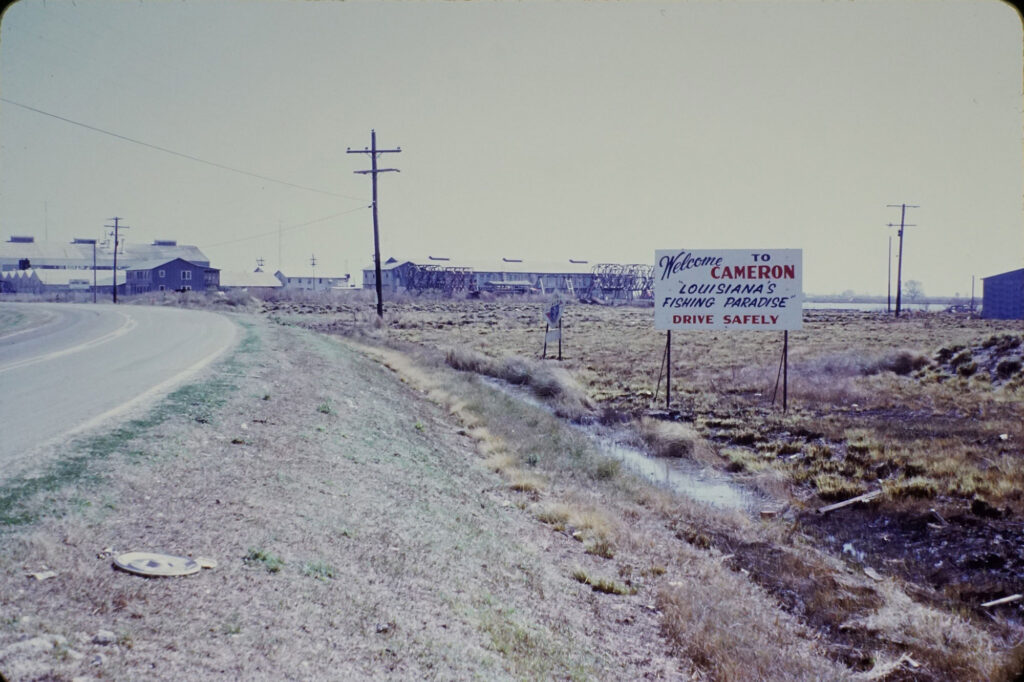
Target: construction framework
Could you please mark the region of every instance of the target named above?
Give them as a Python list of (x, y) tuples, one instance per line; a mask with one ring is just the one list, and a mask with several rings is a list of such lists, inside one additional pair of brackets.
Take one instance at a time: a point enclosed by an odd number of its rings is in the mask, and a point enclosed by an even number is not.
[(430, 291), (439, 292), (449, 295), (463, 291), (472, 292), (477, 288), (476, 278), (470, 268), (433, 265), (413, 265), (410, 270), (407, 285), (407, 291), (420, 293)]
[(624, 264), (604, 263), (595, 265), (592, 270), (593, 275), (590, 290), (581, 294), (581, 298), (596, 300), (622, 300), (649, 299), (653, 297), (653, 266), (645, 264)]

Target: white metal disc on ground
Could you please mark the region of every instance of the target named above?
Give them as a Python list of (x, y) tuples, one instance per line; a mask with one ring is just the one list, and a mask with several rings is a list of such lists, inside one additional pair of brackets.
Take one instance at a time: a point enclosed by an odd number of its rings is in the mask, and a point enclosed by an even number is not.
[(148, 552), (131, 552), (118, 555), (114, 559), (114, 565), (122, 570), (142, 576), (163, 577), (188, 575), (199, 572), (201, 568), (200, 564), (191, 558)]

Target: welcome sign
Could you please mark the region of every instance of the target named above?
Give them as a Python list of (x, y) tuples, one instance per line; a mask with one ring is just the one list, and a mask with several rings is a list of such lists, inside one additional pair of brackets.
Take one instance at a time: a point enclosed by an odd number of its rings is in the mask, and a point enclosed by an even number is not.
[(705, 250), (656, 250), (654, 275), (655, 328), (661, 330), (794, 330), (802, 328), (802, 249), (750, 250), (741, 249)]

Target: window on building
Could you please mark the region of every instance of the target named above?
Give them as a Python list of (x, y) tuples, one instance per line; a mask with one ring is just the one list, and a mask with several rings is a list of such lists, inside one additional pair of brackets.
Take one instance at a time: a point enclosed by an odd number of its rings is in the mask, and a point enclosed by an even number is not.
[(161, 269), (158, 272), (158, 277), (161, 278), (165, 278), (165, 270)]
[(188, 270), (185, 270), (181, 272), (181, 279), (184, 280), (191, 280), (192, 278), (192, 271)]

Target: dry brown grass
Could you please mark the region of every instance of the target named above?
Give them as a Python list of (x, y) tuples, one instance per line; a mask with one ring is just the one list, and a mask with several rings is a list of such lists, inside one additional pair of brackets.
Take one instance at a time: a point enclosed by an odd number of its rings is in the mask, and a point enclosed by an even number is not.
[[(981, 377), (983, 365), (968, 376), (943, 374), (920, 363), (940, 345), (982, 343), (1001, 323), (936, 316), (912, 316), (896, 322), (878, 315), (808, 314), (805, 331), (791, 334), (790, 414), (768, 406), (779, 355), (766, 334), (692, 334), (674, 351), (676, 404), (695, 418), (689, 434), (650, 435), (650, 444), (684, 442), (675, 451), (692, 452), (706, 446), (714, 461), (716, 443), (728, 444), (720, 465), (750, 471), (765, 465), (758, 476), (772, 490), (787, 492), (791, 484), (824, 499), (840, 498), (879, 485), (888, 492), (881, 504), (935, 504), (928, 495), (988, 495), (1019, 507), (1013, 465), (1021, 460), (1021, 400), (1013, 382), (998, 385)], [(745, 669), (769, 669), (778, 650), (797, 662), (779, 680), (882, 675), (884, 667), (906, 666), (905, 652), (939, 671), (959, 670), (969, 679), (981, 679), (991, 652), (981, 645), (974, 654), (958, 646), (961, 668), (951, 667), (930, 648), (949, 623), (921, 613), (921, 635), (901, 640), (895, 632), (903, 625), (837, 629), (887, 612), (891, 598), (864, 581), (850, 583), (843, 564), (813, 553), (785, 523), (753, 529), (699, 509), (690, 509), (634, 483), (617, 471), (598, 477), (599, 461), (571, 438), (557, 435), (542, 418), (510, 415), (508, 407), (485, 407), (476, 395), (465, 404), (532, 471), (543, 471), (551, 486), (528, 493), (538, 500), (568, 505), (551, 527), (567, 529), (572, 511), (585, 503), (583, 490), (600, 490), (604, 508), (620, 525), (611, 559), (592, 552), (593, 561), (613, 561), (637, 584), (660, 591), (664, 580), (687, 583), (691, 568), (656, 526), (668, 520), (676, 536), (706, 560), (740, 549), (739, 565), (752, 576), (724, 590), (713, 582), (719, 615), (701, 624), (700, 612), (688, 612), (666, 592), (664, 633), (679, 632), (680, 650), (712, 679), (750, 679)], [(638, 414), (651, 407), (664, 336), (652, 333), (648, 310), (580, 307), (566, 330), (566, 361), (562, 363), (600, 409)], [(422, 302), (402, 312), (402, 327), (387, 327), (380, 339), (392, 343), (411, 341), (422, 347), (459, 345), (500, 366), (504, 357), (531, 354), (538, 315), (530, 304)], [(781, 646), (759, 658), (734, 648), (765, 636), (757, 618), (729, 633), (712, 628), (717, 617), (735, 622), (744, 612), (743, 602), (759, 590), (782, 602), (783, 609), (768, 612), (768, 623), (784, 623), (793, 613), (808, 617), (804, 634), (786, 624)], [(993, 637), (967, 619), (955, 623), (966, 639)], [(825, 670), (817, 646), (854, 667)], [(508, 377), (525, 384), (525, 363), (514, 363)], [(968, 428), (944, 414), (976, 415)], [(979, 437), (994, 446), (979, 453)], [(701, 652), (696, 633), (711, 643)], [(668, 623), (670, 607), (680, 622)]]
[[(684, 575), (664, 585), (657, 593), (657, 606), (663, 613), (663, 633), (672, 645), (695, 662), (714, 680), (837, 680), (851, 677), (850, 672), (829, 662), (817, 648), (810, 632), (804, 631), (796, 620), (778, 610), (767, 596), (753, 589), (738, 575), (713, 562), (694, 560)], [(726, 594), (743, 594), (743, 599), (721, 599)]]
[(997, 675), (1002, 669), (1002, 657), (995, 642), (988, 634), (955, 615), (941, 612), (915, 602), (889, 582), (880, 585), (884, 600), (882, 607), (871, 613), (843, 624), (843, 629), (873, 632), (901, 648), (913, 651), (915, 660), (924, 665), (928, 673), (939, 679), (981, 681), (998, 679)]
[(687, 424), (647, 418), (643, 418), (639, 424), (639, 433), (655, 455), (661, 457), (686, 458), (696, 458), (703, 446), (702, 440), (693, 428)]

